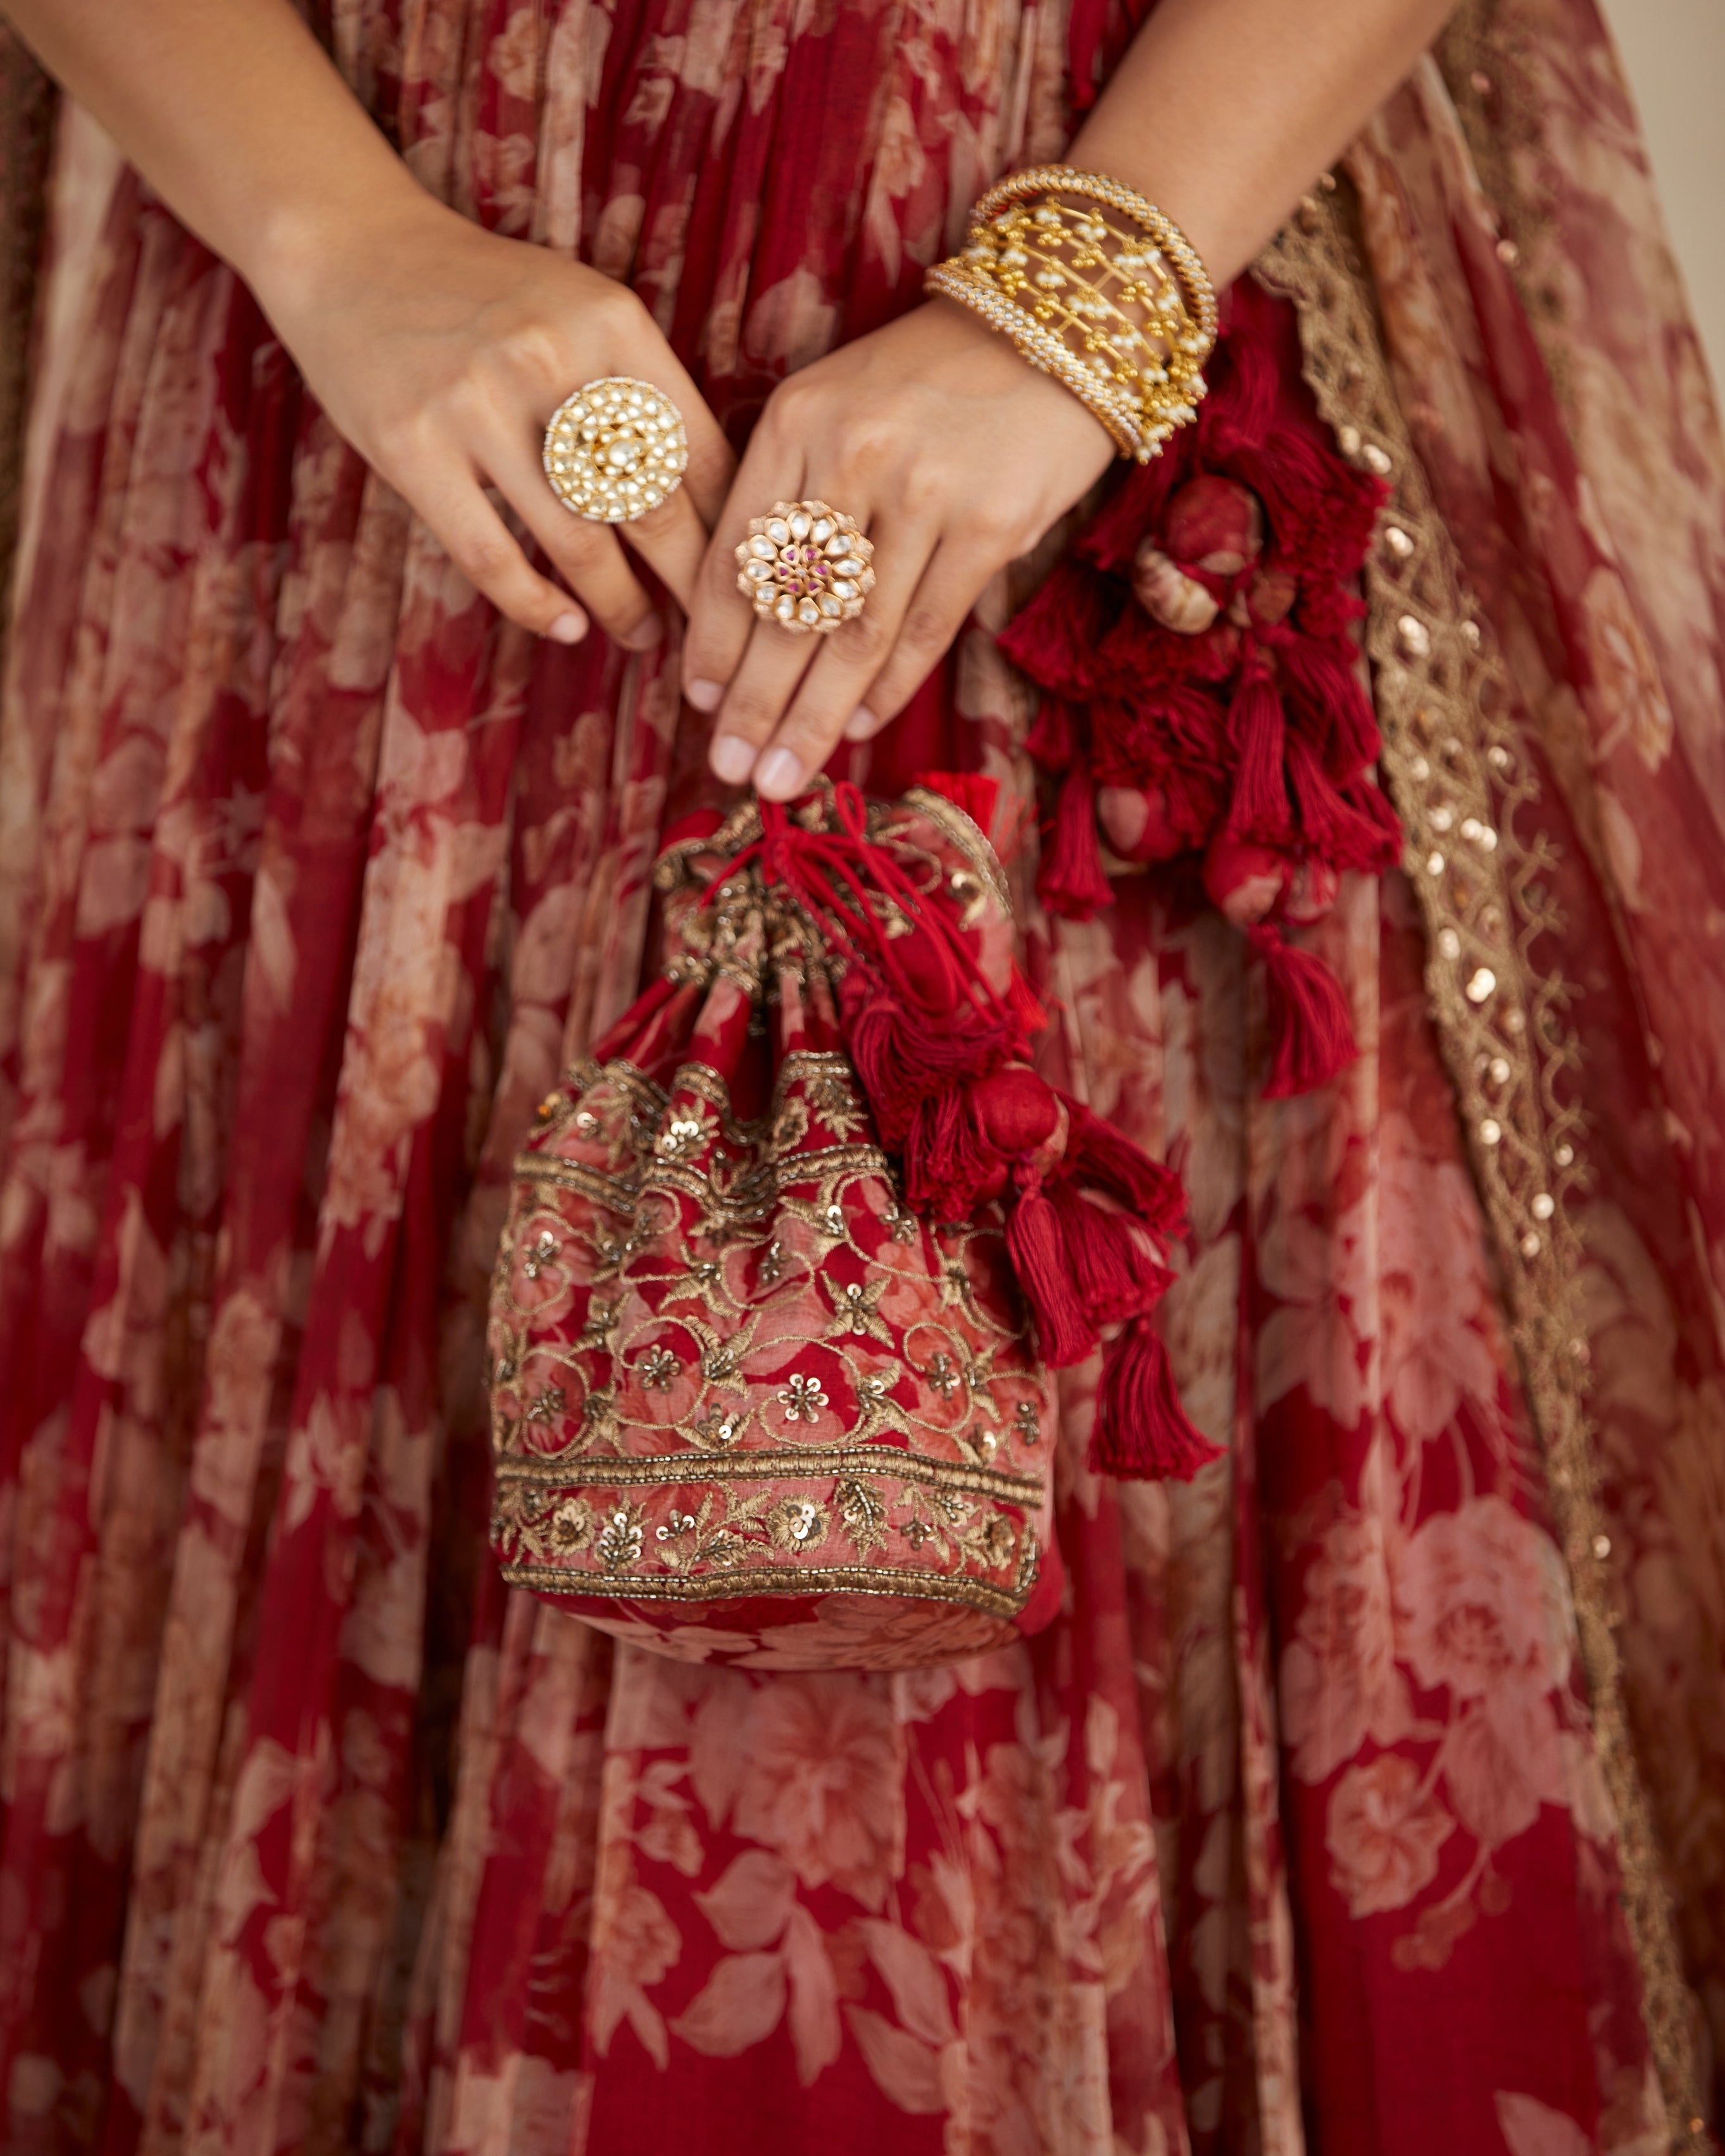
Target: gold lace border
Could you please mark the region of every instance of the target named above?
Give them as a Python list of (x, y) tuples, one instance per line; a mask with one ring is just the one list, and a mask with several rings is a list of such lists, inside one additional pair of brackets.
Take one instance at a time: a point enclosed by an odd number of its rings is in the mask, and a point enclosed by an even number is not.
[(995, 1588), (974, 1578), (903, 1568), (828, 1567), (803, 1570), (786, 1565), (731, 1572), (706, 1570), (698, 1576), (661, 1575), (609, 1577), (530, 1563), (505, 1563), (500, 1568), (506, 1583), (540, 1592), (588, 1599), (698, 1603), (766, 1596), (844, 1594), (960, 1604), (1006, 1620), (1019, 1614), (1029, 1594), (1035, 1568), (1034, 1556), (1013, 1589)]
[(1566, 1015), (1574, 992), (1558, 973), (1534, 964), (1532, 947), (1562, 924), (1547, 880), (1557, 855), (1543, 833), (1524, 843), (1516, 831), (1515, 811), (1538, 792), (1514, 730), (1505, 663), (1465, 593), (1461, 563), (1407, 430), (1374, 325), (1368, 287), (1328, 178), (1253, 265), (1259, 283), (1295, 304), (1306, 377), (1343, 454), (1389, 481), (1392, 489), (1365, 571), (1366, 641), (1383, 742), (1380, 770), (1409, 834), (1405, 864), (1423, 911), (1428, 937), (1427, 988), (1499, 1265), (1527, 1408), (1543, 1447), (1551, 1514), (1568, 1569), (1598, 1756), (1617, 1819), (1625, 1912), (1642, 1977), (1645, 2019), (1675, 2148), (1705, 2156), (1706, 2139), (1692, 2038), (1692, 2016), (1648, 1805), (1625, 1719), (1594, 1429), (1586, 1407), (1588, 1347), (1579, 1276), (1582, 1243), (1567, 1201), (1585, 1186), (1582, 1112), (1573, 1095), (1581, 1052)]
[(499, 1453), (494, 1462), (497, 1480), (557, 1487), (686, 1487), (761, 1481), (806, 1481), (860, 1476), (903, 1482), (1004, 1502), (1034, 1512), (1043, 1502), (1043, 1481), (991, 1469), (933, 1460), (906, 1450), (850, 1445), (841, 1449), (776, 1451), (726, 1455), (707, 1453), (629, 1460)]

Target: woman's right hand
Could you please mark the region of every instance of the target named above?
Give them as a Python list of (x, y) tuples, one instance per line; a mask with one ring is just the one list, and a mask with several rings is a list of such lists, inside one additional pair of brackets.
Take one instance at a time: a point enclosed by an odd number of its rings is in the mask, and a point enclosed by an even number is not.
[[(614, 280), (543, 249), (485, 232), (413, 187), (411, 198), (330, 243), (303, 245), (251, 273), (260, 301), (333, 424), (431, 528), (457, 567), (513, 622), (567, 644), (580, 640), (592, 619), (629, 648), (645, 649), (663, 628), (619, 539), (620, 533), (686, 609), (735, 461), (716, 422), (640, 300)], [(551, 490), (540, 460), (543, 432), (555, 408), (588, 381), (628, 374), (661, 388), (683, 414), (690, 453), (684, 483), (660, 508), (616, 528), (575, 516)], [(512, 509), (567, 584), (567, 592), (534, 567), (486, 491), (490, 488)]]

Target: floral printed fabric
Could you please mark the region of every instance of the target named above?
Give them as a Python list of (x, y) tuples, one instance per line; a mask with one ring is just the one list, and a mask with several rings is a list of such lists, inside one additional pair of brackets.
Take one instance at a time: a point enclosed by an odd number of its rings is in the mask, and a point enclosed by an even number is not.
[[(1181, 1169), (1194, 1201), (1191, 1260), (1163, 1315), (1186, 1404), (1229, 1455), (1187, 1487), (1112, 1487), (1085, 1471), (1089, 1381), (1065, 1378), (1056, 1519), (1070, 1599), (1050, 1631), (988, 1659), (903, 1676), (713, 1670), (669, 1662), (501, 1589), (486, 1559), (483, 1306), (514, 1152), (537, 1098), (636, 991), (657, 834), (701, 789), (698, 731), (679, 722), (674, 655), (538, 647), (497, 624), (309, 402), (248, 296), (127, 180), (97, 254), (0, 734), (0, 952), (8, 1135), (0, 1200), (0, 1533), (8, 1648), (0, 1769), (0, 2091), (11, 2149), (574, 2151), (1244, 2152), (1645, 2152), (1666, 2143), (1562, 1569), (1421, 982), (1420, 936), (1404, 883), (1353, 880), (1319, 935), (1352, 999), (1361, 1060), (1323, 1095), (1265, 1103), (1261, 1015), (1233, 931), (1142, 876), (1081, 927), (1029, 919), (1027, 963), (1063, 1014), (1049, 1070)], [(1724, 463), (1604, 37), (1584, 0), (1521, 0), (1497, 24), (1532, 85), (1519, 147), (1558, 403), (1441, 78), (1425, 70), (1358, 146), (1362, 226), (1408, 411), (1545, 757), (1594, 1121), (1593, 1343), (1635, 1719), (1680, 1901), (1691, 1981), (1725, 2035), (1720, 1285), (1717, 644)], [(339, 0), (326, 28), (347, 73), (427, 182), (470, 214), (631, 277), (739, 434), (783, 372), (905, 306), (987, 179), (1064, 140), (1065, 21), (1039, 0), (790, 8), (782, 0)], [(1023, 696), (981, 630), (855, 777), (888, 793), (927, 765), (983, 765), (1024, 790)], [(1635, 384), (1629, 434), (1606, 386), (1620, 365)]]

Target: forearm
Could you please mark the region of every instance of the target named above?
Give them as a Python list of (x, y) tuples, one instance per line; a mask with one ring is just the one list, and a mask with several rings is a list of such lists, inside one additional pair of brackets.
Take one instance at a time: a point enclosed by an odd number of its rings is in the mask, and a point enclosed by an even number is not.
[(338, 244), (341, 233), (427, 199), (349, 91), (289, 0), (0, 0), (0, 7), (53, 74), (94, 114), (180, 218), (249, 280), (268, 305), (274, 289), (293, 281), (302, 258)]
[(1069, 151), (1069, 162), (1117, 178), (1146, 194), (1183, 228), (1219, 287), (1244, 270), (1318, 173), (1326, 169), (1432, 42), (1455, 0), (1325, 0), (1322, 7), (1290, 5), (1290, 0), (1161, 0)]

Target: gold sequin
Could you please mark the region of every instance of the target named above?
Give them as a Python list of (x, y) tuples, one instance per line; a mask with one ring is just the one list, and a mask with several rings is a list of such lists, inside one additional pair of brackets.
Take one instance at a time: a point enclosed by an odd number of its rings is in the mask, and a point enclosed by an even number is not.
[[(1553, 857), (1546, 839), (1524, 848), (1515, 834), (1515, 809), (1537, 790), (1514, 752), (1503, 666), (1462, 594), (1459, 561), (1411, 446), (1376, 331), (1369, 286), (1338, 216), (1330, 213), (1312, 234), (1289, 224), (1254, 265), (1259, 281), (1297, 305), (1307, 377), (1344, 454), (1356, 454), (1364, 429), (1392, 447), (1397, 464), (1392, 526), (1410, 542), (1377, 548), (1366, 563), (1367, 644), (1384, 735), (1383, 775), (1428, 875), (1415, 885), (1432, 937), (1450, 927), (1469, 951), (1491, 939), (1491, 973), (1497, 993), (1470, 1000), (1455, 968), (1430, 975), (1441, 1044), (1474, 1144), (1473, 1167), (1497, 1243), (1527, 1405), (1543, 1445), (1554, 1521), (1571, 1573), (1580, 1651), (1592, 1703), (1595, 1746), (1618, 1822), (1625, 1914), (1641, 1969), (1645, 2017), (1673, 2130), (1698, 2116), (1690, 1997), (1683, 1981), (1645, 1796), (1625, 1725), (1611, 1602), (1590, 1556), (1600, 1530), (1599, 1470), (1584, 1392), (1589, 1351), (1581, 1328), (1579, 1238), (1564, 1203), (1581, 1177), (1580, 1112), (1564, 1080), (1580, 1056), (1563, 1017), (1570, 992), (1563, 979), (1532, 963), (1530, 950), (1557, 921), (1544, 869)], [(1445, 713), (1458, 752), (1447, 781), (1465, 789), (1482, 832), (1467, 878), (1449, 872), (1443, 850), (1426, 847), (1429, 775), (1412, 767), (1435, 711)], [(1502, 1063), (1504, 1111), (1486, 1114), (1480, 1074)], [(1536, 1193), (1552, 1201), (1548, 1230), (1527, 1248), (1525, 1221)], [(1479, 11), (1465, 9), (1454, 47)]]

